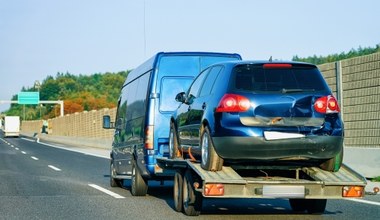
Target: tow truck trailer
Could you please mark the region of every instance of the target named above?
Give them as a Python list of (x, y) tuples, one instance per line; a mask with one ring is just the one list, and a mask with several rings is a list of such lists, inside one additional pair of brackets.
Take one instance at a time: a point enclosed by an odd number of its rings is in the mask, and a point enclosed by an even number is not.
[(177, 159), (157, 158), (158, 166), (163, 169), (169, 169), (175, 171), (173, 189), (174, 209), (179, 212), (183, 211), (187, 216), (198, 216), (201, 212), (203, 198), (274, 198), (289, 199), (290, 207), (296, 212), (307, 212), (311, 214), (321, 214), (325, 211), (327, 199), (360, 198), (364, 197), (366, 182), (365, 178), (344, 164), (342, 166), (338, 172), (331, 172), (325, 171), (317, 167), (305, 167), (292, 169), (276, 167), (261, 167), (254, 169), (237, 169), (231, 166), (224, 166), (221, 171), (207, 171), (201, 168), (199, 163), (195, 163), (188, 159)]

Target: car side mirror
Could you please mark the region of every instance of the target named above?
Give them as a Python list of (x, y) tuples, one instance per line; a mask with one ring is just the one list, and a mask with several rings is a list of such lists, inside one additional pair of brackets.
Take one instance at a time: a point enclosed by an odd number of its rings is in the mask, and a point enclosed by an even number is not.
[(176, 101), (179, 102), (184, 103), (186, 99), (185, 92), (181, 92), (177, 94), (175, 98)]
[(115, 127), (113, 121), (112, 123), (109, 115), (104, 115), (103, 118), (103, 128), (106, 129), (114, 129)]

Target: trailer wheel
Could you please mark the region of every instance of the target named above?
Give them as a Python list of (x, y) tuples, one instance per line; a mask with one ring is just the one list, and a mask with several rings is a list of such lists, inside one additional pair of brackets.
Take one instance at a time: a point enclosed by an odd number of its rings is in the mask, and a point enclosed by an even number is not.
[(307, 212), (310, 214), (314, 214), (319, 215), (324, 213), (326, 207), (327, 201), (327, 199), (311, 199), (307, 200)]
[(328, 160), (321, 164), (320, 167), (324, 170), (332, 172), (338, 172), (342, 164), (343, 158), (343, 148), (335, 157)]
[(179, 145), (175, 127), (173, 123), (170, 124), (169, 142), (169, 155), (171, 159), (174, 159), (180, 157), (180, 154), (178, 149)]
[(180, 212), (182, 211), (183, 203), (183, 173), (181, 170), (177, 170), (174, 177), (173, 194), (174, 203), (174, 207), (175, 211)]
[(110, 186), (113, 187), (120, 187), (121, 185), (121, 181), (123, 180), (115, 179), (114, 177), (116, 174), (114, 167), (113, 160), (111, 160), (110, 165)]
[(307, 208), (306, 201), (305, 199), (289, 199), (289, 202), (291, 207), (293, 211), (298, 212), (302, 212), (306, 211)]
[(202, 196), (199, 192), (195, 191), (193, 184), (194, 183), (191, 171), (187, 171), (184, 178), (183, 183), (183, 192), (182, 190), (183, 196), (183, 210), (186, 215), (191, 216), (196, 216), (200, 215), (201, 210), (202, 206)]
[(134, 196), (144, 196), (147, 194), (148, 186), (147, 181), (142, 177), (139, 169), (136, 164), (136, 162), (134, 159), (132, 162), (132, 169), (131, 188), (131, 194)]
[(209, 171), (218, 171), (222, 170), (223, 164), (223, 160), (216, 152), (211, 138), (209, 129), (206, 127), (202, 129), (201, 144), (201, 152), (202, 156), (201, 161), (201, 167), (206, 170)]

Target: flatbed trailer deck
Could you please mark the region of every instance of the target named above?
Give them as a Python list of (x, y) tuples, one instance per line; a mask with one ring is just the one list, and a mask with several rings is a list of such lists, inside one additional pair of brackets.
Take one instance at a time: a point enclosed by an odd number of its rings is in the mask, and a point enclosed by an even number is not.
[(174, 202), (176, 211), (183, 211), (188, 215), (199, 215), (201, 210), (202, 202), (202, 197), (215, 198), (282, 198), (289, 199), (291, 207), (296, 211), (307, 211), (314, 214), (320, 214), (324, 212), (327, 199), (360, 198), (364, 196), (364, 188), (366, 184), (365, 178), (344, 164), (342, 166), (338, 172), (331, 172), (325, 171), (317, 167), (306, 167), (288, 170), (290, 169), (275, 170), (271, 169), (243, 170), (236, 170), (229, 166), (224, 166), (222, 170), (217, 172), (207, 171), (201, 168), (199, 163), (194, 163), (189, 160), (177, 159), (157, 158), (158, 164), (162, 169), (167, 169), (176, 170), (174, 181)]

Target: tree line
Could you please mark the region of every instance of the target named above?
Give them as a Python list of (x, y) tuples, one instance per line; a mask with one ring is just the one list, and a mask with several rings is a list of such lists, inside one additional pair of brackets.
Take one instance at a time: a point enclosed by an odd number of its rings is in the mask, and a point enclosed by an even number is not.
[[(71, 114), (78, 112), (96, 110), (104, 108), (112, 108), (116, 107), (117, 102), (122, 84), (130, 71), (122, 71), (115, 73), (108, 72), (106, 73), (98, 73), (91, 75), (81, 75), (77, 76), (69, 73), (57, 73), (55, 77), (51, 76), (46, 77), (42, 82), (39, 87), (34, 86), (29, 88), (22, 87), (21, 92), (40, 92), (40, 100), (64, 100), (64, 114)], [(58, 105), (45, 104), (35, 105), (26, 105), (12, 104), (9, 110), (4, 113), (7, 115), (20, 115), (22, 119), (31, 120), (53, 118), (60, 115), (60, 106)], [(17, 95), (13, 95), (12, 100), (17, 100)]]
[(373, 53), (380, 52), (380, 44), (378, 44), (374, 47), (360, 47), (357, 49), (352, 49), (348, 52), (343, 52), (338, 54), (338, 53), (326, 56), (319, 56), (315, 55), (303, 58), (297, 56), (297, 55), (293, 56), (292, 60), (295, 61), (305, 62), (312, 63), (316, 65), (338, 61), (340, 60), (352, 58), (360, 56), (368, 55)]

